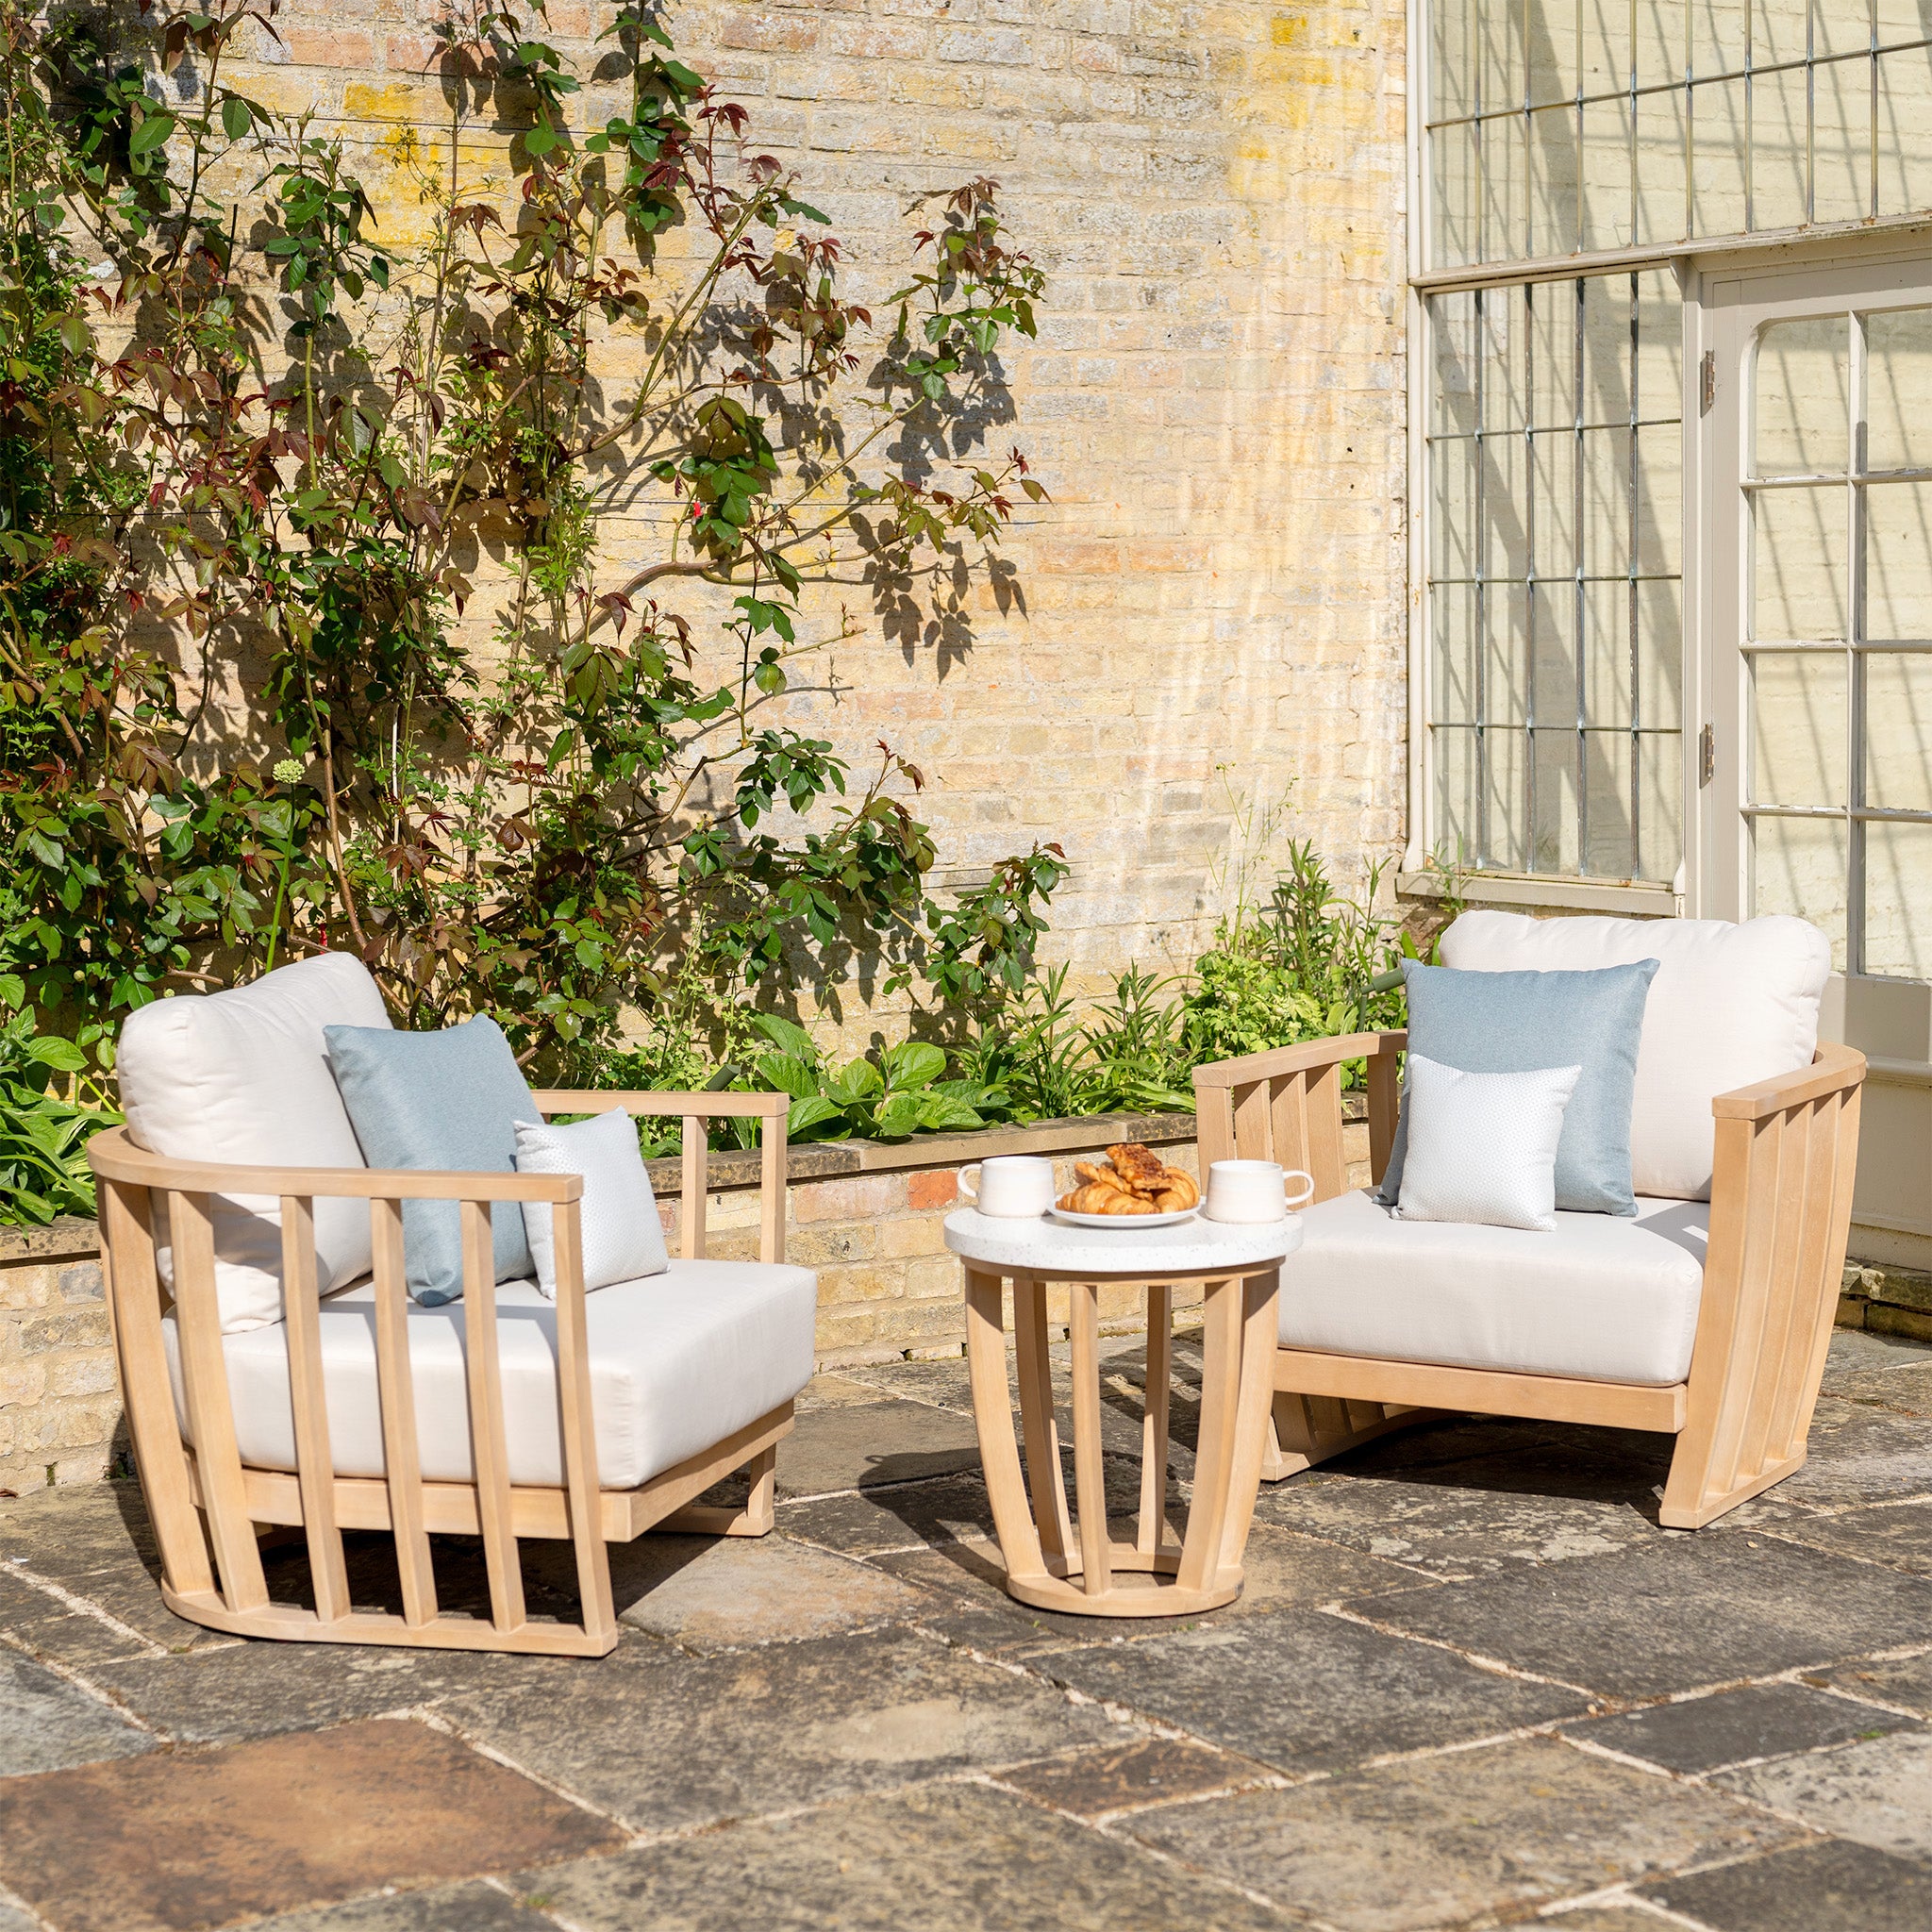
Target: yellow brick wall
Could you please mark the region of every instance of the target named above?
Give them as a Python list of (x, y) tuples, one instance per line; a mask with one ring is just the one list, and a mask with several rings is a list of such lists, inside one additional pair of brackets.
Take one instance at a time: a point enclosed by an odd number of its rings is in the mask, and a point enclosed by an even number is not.
[[(883, 736), (932, 775), (922, 804), (956, 877), (1038, 839), (1061, 841), (1077, 868), (1056, 907), (1054, 949), (1089, 975), (1124, 960), (1184, 963), (1218, 910), (1232, 837), (1227, 788), (1290, 807), (1279, 836), (1312, 834), (1343, 877), (1398, 847), (1404, 827), (1404, 9), (1396, 3), (1171, 5), (1158, 0), (838, 0), (813, 7), (699, 3), (673, 11), (679, 54), (748, 106), (753, 149), (778, 156), (849, 247), (855, 293), (885, 295), (906, 262), (904, 211), (915, 195), (987, 171), (998, 176), (1013, 230), (1051, 276), (1039, 341), (1008, 358), (1014, 421), (987, 430), (990, 450), (1024, 445), (1055, 501), (1023, 518), (1007, 545), (1019, 592), (1008, 608), (982, 591), (966, 639), (885, 637), (862, 589), (844, 591), (864, 635), (836, 651), (837, 697), (801, 691), (787, 705), (861, 760)], [(421, 225), (385, 156), (397, 126), (436, 130), (447, 116), (425, 30), (438, 0), (290, 0), (279, 19), (285, 51), (261, 39), (232, 80), (272, 104), (354, 122), (387, 236), (406, 242)], [(657, 514), (605, 529), (613, 568), (658, 557)], [(557, 4), (550, 37), (578, 49), (609, 9)], [(591, 120), (618, 104), (594, 85), (583, 98)]]

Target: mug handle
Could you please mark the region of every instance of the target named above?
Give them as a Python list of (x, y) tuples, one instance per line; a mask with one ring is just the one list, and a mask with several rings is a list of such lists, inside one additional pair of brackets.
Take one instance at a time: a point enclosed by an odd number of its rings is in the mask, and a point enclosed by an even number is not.
[(1307, 1188), (1295, 1197), (1286, 1201), (1286, 1206), (1291, 1212), (1307, 1204), (1312, 1197), (1315, 1188), (1313, 1176), (1305, 1171), (1290, 1170), (1284, 1173), (1284, 1188), (1286, 1191), (1288, 1182), (1293, 1179), (1300, 1179), (1307, 1182)]
[[(977, 1176), (981, 1170), (982, 1163), (976, 1161), (969, 1164), (959, 1170), (958, 1180), (958, 1191), (968, 1203), (977, 1204)], [(975, 1176), (974, 1181), (969, 1182), (968, 1175)]]

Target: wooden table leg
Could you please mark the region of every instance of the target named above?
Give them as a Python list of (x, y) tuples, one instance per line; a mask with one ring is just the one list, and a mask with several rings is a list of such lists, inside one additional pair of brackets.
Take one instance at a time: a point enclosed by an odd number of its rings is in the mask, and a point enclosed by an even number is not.
[(1212, 1590), (1220, 1580), (1222, 1547), (1234, 1467), (1241, 1362), (1243, 1296), (1241, 1280), (1225, 1278), (1204, 1283), (1202, 1394), (1194, 1481), (1177, 1583), (1183, 1591)]
[(1069, 1325), (1075, 1481), (1083, 1588), (1089, 1597), (1098, 1597), (1111, 1591), (1112, 1579), (1104, 1458), (1102, 1451), (1098, 1347), (1098, 1286), (1075, 1281), (1069, 1283)]
[(968, 1267), (964, 1271), (969, 1372), (983, 1472), (1009, 1584), (1045, 1583), (1048, 1578), (1020, 1466), (1008, 1386), (1002, 1279)]
[(1146, 1338), (1141, 1496), (1136, 1550), (1149, 1557), (1160, 1550), (1165, 1541), (1167, 1463), (1169, 1458), (1172, 1363), (1172, 1289), (1150, 1285), (1147, 1291)]
[(1241, 1351), (1233, 1464), (1218, 1569), (1222, 1582), (1239, 1581), (1266, 1454), (1273, 1444), (1273, 1369), (1278, 1339), (1278, 1302), (1279, 1270), (1249, 1278), (1243, 1285)]
[(1047, 1571), (1058, 1577), (1068, 1574), (1074, 1544), (1055, 1414), (1046, 1315), (1046, 1289), (1043, 1283), (1017, 1276), (1013, 1282), (1015, 1345), (1023, 1434), (1035, 1525)]

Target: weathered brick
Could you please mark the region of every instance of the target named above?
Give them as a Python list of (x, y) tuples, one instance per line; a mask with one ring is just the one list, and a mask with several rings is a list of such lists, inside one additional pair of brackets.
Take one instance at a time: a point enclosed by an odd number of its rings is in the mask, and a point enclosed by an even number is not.
[(914, 1211), (924, 1211), (951, 1207), (959, 1199), (957, 1170), (949, 1168), (909, 1174), (908, 1178), (908, 1207)]

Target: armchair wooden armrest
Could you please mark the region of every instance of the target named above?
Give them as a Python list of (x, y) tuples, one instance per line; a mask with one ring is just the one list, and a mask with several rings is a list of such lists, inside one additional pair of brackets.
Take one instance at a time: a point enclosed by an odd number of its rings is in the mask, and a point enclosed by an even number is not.
[(1666, 1527), (1697, 1528), (1789, 1474), (1801, 1464), (1834, 1322), (1848, 1241), (1865, 1058), (1852, 1047), (1823, 1042), (1809, 1066), (1714, 1097), (1715, 1135), (1707, 1251), (1684, 1424), (1659, 1515)]
[(1313, 1176), (1315, 1202), (1341, 1194), (1348, 1185), (1342, 1146), (1341, 1066), (1350, 1059), (1366, 1060), (1372, 1180), (1380, 1183), (1392, 1149), (1398, 1105), (1398, 1058), (1407, 1042), (1405, 1030), (1322, 1038), (1201, 1067), (1193, 1074), (1199, 1122), (1200, 1160), (1204, 1176), (1211, 1161), (1237, 1158), (1272, 1159)]
[(771, 1264), (783, 1261), (790, 1096), (782, 1092), (702, 1091), (694, 1092), (599, 1090), (539, 1090), (532, 1096), (546, 1118), (560, 1113), (602, 1113), (622, 1106), (634, 1116), (649, 1118), (678, 1117), (682, 1124), (680, 1247), (685, 1259), (702, 1258), (705, 1253), (707, 1214), (708, 1121), (712, 1118), (755, 1118), (760, 1121), (760, 1260)]

